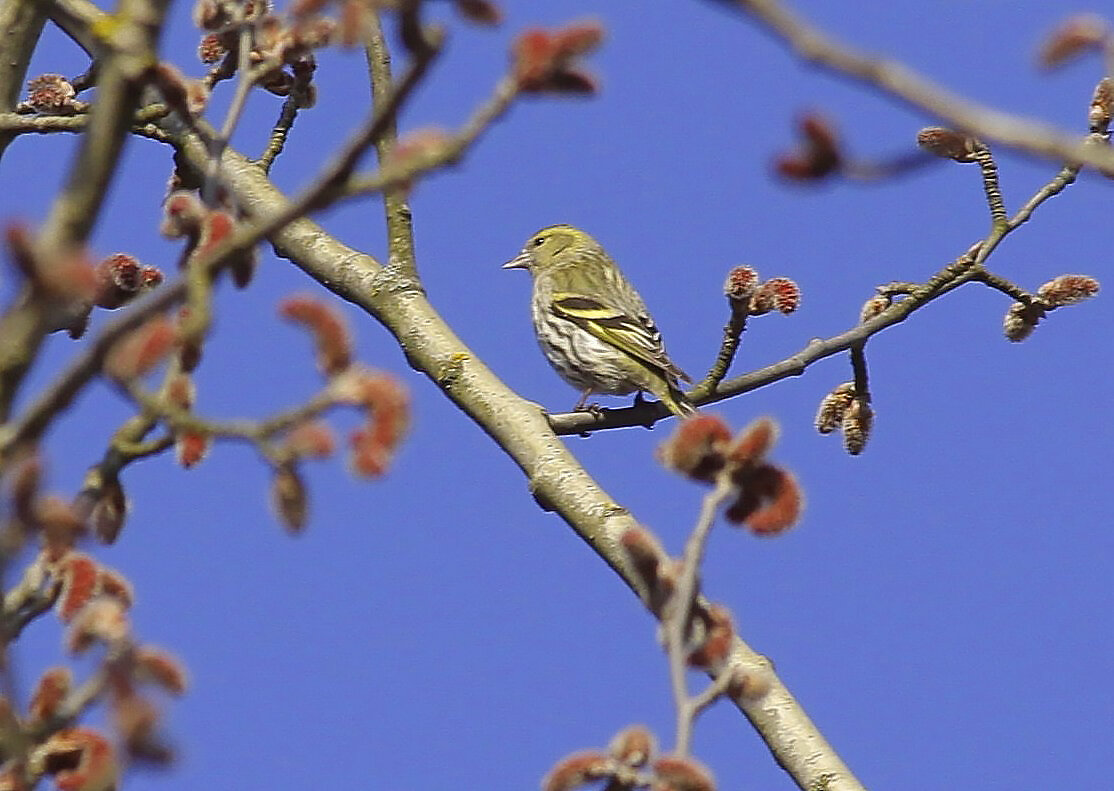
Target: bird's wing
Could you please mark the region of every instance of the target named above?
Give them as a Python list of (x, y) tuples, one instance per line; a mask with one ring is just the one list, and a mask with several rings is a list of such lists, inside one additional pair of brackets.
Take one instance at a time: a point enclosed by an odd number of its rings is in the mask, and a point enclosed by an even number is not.
[(566, 291), (555, 291), (552, 295), (552, 309), (554, 313), (575, 323), (593, 335), (625, 352), (645, 364), (688, 381), (692, 380), (668, 358), (663, 345), (661, 334), (648, 315), (642, 312), (632, 315), (597, 298)]

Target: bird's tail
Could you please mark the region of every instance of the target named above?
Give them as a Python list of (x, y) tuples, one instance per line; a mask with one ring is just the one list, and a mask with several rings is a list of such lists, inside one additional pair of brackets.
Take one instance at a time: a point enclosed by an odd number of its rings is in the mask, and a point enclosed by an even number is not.
[(667, 382), (667, 387), (663, 391), (656, 394), (675, 416), (681, 418), (685, 418), (696, 413), (696, 409), (685, 394), (681, 391), (677, 385), (672, 382)]

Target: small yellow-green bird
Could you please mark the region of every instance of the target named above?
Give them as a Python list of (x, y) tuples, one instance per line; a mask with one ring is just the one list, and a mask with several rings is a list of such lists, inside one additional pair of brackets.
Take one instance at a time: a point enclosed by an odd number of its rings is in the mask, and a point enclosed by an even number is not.
[(679, 418), (696, 411), (680, 389), (678, 378), (691, 383), (690, 377), (668, 358), (661, 336), (638, 293), (597, 241), (588, 234), (570, 225), (553, 225), (532, 235), (520, 253), (502, 268), (526, 268), (533, 276), (532, 317), (539, 345), (551, 365), (564, 380), (582, 392), (574, 410), (582, 409), (591, 393), (622, 395), (645, 390), (656, 396)]

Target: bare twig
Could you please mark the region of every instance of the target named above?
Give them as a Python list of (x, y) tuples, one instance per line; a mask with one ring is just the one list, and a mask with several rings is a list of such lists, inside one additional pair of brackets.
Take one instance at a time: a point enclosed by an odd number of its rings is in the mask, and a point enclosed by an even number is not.
[(836, 42), (795, 14), (778, 0), (718, 0), (735, 6), (785, 43), (804, 61), (823, 67), (837, 74), (866, 84), (891, 97), (985, 140), (1056, 161), (1088, 165), (1114, 174), (1114, 152), (1108, 146), (1097, 146), (1041, 123), (996, 111), (945, 90), (899, 62), (871, 57)]
[(674, 592), (665, 609), (662, 625), (669, 662), (671, 683), (676, 709), (676, 744), (674, 752), (679, 755), (687, 755), (690, 749), (693, 721), (698, 712), (689, 694), (686, 678), (687, 640), (691, 625), (694, 604), (698, 590), (697, 580), (708, 536), (714, 523), (719, 508), (733, 492), (734, 488), (728, 476), (720, 476), (714, 489), (705, 496), (696, 525), (686, 544)]

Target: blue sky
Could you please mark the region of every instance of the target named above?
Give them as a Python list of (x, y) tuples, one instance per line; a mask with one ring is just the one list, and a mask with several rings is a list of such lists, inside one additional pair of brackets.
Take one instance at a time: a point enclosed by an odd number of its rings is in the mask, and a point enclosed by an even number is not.
[[(367, 317), (346, 307), (364, 361), (402, 376), (414, 396), (415, 428), (386, 480), (353, 481), (338, 459), (310, 466), (311, 527), (298, 539), (283, 534), (267, 508), (268, 472), (245, 447), (220, 445), (198, 469), (182, 472), (168, 456), (130, 467), (124, 479), (135, 510), (117, 545), (97, 553), (134, 582), (139, 635), (178, 654), (191, 670), (192, 691), (165, 709), (181, 759), (169, 773), (132, 775), (132, 788), (532, 788), (556, 759), (641, 721), (672, 743), (672, 704), (653, 622), (621, 583), (560, 520), (536, 507), (517, 468), (427, 380), (410, 371), (390, 336)], [(703, 577), (706, 594), (731, 608), (744, 639), (775, 662), (779, 673), (860, 780), (871, 788), (1106, 788), (1113, 717), (1109, 505), (1114, 314), (1105, 297), (1055, 313), (1021, 345), (1002, 339), (1006, 297), (970, 284), (873, 339), (867, 350), (877, 420), (866, 454), (853, 459), (811, 427), (818, 400), (851, 373), (844, 356), (820, 362), (804, 375), (710, 408), (736, 426), (770, 414), (784, 429), (774, 457), (797, 474), (809, 497), (804, 521), (785, 537), (763, 541), (722, 526), (713, 535)], [(804, 294), (799, 313), (752, 320), (732, 373), (758, 368), (850, 327), (878, 282), (925, 279), (987, 232), (988, 218), (976, 168), (944, 163), (880, 185), (787, 186), (770, 177), (770, 159), (793, 143), (794, 120), (807, 109), (827, 113), (857, 157), (903, 152), (932, 119), (798, 63), (769, 37), (715, 3), (516, 3), (496, 31), (467, 27), (438, 6), (452, 34), (446, 54), (401, 120), (402, 129), (459, 125), (495, 85), (516, 31), (592, 16), (608, 28), (606, 46), (589, 60), (603, 87), (596, 99), (525, 99), (489, 132), (464, 163), (421, 184), (412, 199), (420, 270), (432, 301), (475, 352), (524, 397), (561, 412), (577, 399), (537, 353), (528, 318), (529, 278), (499, 268), (537, 227), (567, 221), (593, 233), (623, 266), (650, 306), (678, 364), (698, 375), (712, 362), (727, 313), (720, 289), (726, 271), (739, 263), (797, 280)], [(813, 0), (796, 6), (819, 25), (856, 47), (894, 57), (969, 98), (1081, 132), (1100, 65), (1092, 58), (1044, 75), (1032, 65), (1040, 37), (1077, 6), (1059, 2), (975, 2), (830, 4)], [(262, 415), (305, 398), (318, 386), (309, 340), (274, 315), (283, 295), (323, 290), (266, 248), (258, 279), (246, 293), (221, 288), (215, 334), (198, 374), (198, 410), (216, 416)], [(1106, 274), (1111, 183), (1091, 174), (1045, 206), (993, 255), (991, 268), (1031, 289), (1061, 273)], [(652, 451), (672, 430), (670, 423), (567, 440), (602, 486), (679, 552), (704, 492), (658, 467)], [(168, 154), (156, 142), (132, 140), (92, 244), (99, 253), (126, 250), (170, 270), (178, 250), (156, 234)], [(300, 116), (274, 177), (286, 189), (299, 187), (368, 108), (363, 58), (330, 51), (320, 58), (318, 108)], [(792, 787), (735, 709), (720, 705), (698, 722), (694, 747), (727, 789)], [(71, 492), (129, 410), (106, 386), (94, 386), (54, 429), (47, 447), (53, 487)], [(0, 163), (0, 216), (41, 220), (68, 164), (73, 138), (20, 138)], [(346, 243), (380, 256), (385, 248), (378, 205), (350, 203), (320, 219)], [(62, 659), (57, 623), (48, 617), (30, 627), (14, 653), (25, 691), (45, 664)], [(1016, 208), (1056, 172), (1055, 165), (1002, 153), (999, 162), (1007, 207)], [(256, 95), (234, 143), (254, 156), (280, 109), (275, 97)], [(176, 4), (164, 50), (189, 73), (200, 74), (187, 4)], [(80, 53), (51, 30), (29, 73), (82, 71)], [(28, 382), (30, 395), (76, 347), (58, 336)]]

